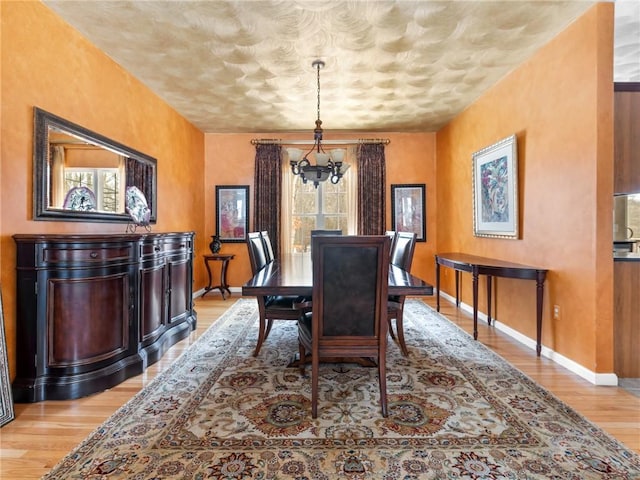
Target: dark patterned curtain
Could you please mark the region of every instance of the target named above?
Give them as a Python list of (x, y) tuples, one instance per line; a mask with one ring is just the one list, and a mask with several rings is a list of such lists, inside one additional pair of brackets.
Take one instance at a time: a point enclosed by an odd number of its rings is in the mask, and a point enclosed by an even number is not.
[(256, 145), (254, 192), (254, 218), (253, 231), (268, 231), (273, 247), (275, 257), (280, 259), (280, 228), (281, 206), (281, 155), (282, 149), (280, 145)]
[(154, 201), (153, 171), (153, 167), (146, 163), (130, 158), (126, 158), (126, 187), (133, 186), (137, 187), (145, 195), (149, 208), (153, 211), (152, 205)]
[(385, 170), (385, 146), (381, 144), (359, 144), (357, 150), (358, 174), (358, 235), (382, 235), (385, 230), (385, 197), (386, 193), (385, 186), (386, 179)]

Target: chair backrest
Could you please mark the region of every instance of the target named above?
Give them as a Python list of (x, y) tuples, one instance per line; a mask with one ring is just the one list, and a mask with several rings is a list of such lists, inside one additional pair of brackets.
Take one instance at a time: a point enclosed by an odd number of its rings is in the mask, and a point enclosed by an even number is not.
[(390, 263), (399, 267), (408, 272), (410, 271), (416, 242), (416, 234), (413, 232), (396, 232), (394, 245), (391, 254)]
[(396, 231), (387, 231), (386, 230), (385, 235), (389, 237), (391, 241), (390, 248), (390, 252), (394, 252), (393, 251), (395, 245), (396, 235)]
[(275, 259), (273, 248), (268, 231), (262, 231), (261, 234), (264, 245), (265, 254), (267, 263), (269, 263)]
[(259, 232), (249, 232), (247, 236), (247, 244), (249, 253), (249, 257), (253, 275), (254, 275), (264, 267), (268, 263), (261, 233)]
[(332, 230), (316, 229), (315, 230), (311, 230), (310, 235), (311, 233), (311, 237), (320, 236), (339, 236), (343, 235), (342, 230), (336, 229)]
[(312, 312), (313, 346), (321, 355), (328, 353), (338, 355), (355, 356), (378, 355), (381, 341), (386, 345), (387, 327), (387, 302), (389, 262), (389, 238), (385, 236), (319, 236), (312, 239), (313, 279), (313, 308)]

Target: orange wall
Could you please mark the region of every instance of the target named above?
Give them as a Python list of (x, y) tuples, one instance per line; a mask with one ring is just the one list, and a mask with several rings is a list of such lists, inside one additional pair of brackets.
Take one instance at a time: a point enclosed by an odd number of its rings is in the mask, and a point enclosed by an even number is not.
[[(0, 234), (0, 261), (8, 355), (11, 371), (15, 372), (15, 246), (11, 236), (16, 233), (124, 233), (126, 224), (32, 221), (32, 181), (33, 106), (37, 106), (112, 139), (156, 158), (158, 162), (158, 221), (152, 231), (195, 231), (197, 250), (204, 244), (204, 195), (202, 175), (204, 168), (204, 135), (139, 82), (81, 36), (40, 2), (2, 2), (1, 19), (2, 52), (1, 93), (2, 110), (0, 179), (2, 196)], [(198, 288), (204, 284), (204, 269), (198, 261), (195, 275)]]
[[(387, 148), (387, 225), (390, 229), (390, 185), (397, 183), (425, 183), (427, 188), (427, 243), (418, 243), (412, 272), (434, 284), (433, 253), (457, 250), (550, 268), (545, 294), (543, 344), (595, 372), (612, 372), (612, 291), (611, 228), (613, 150), (612, 85), (613, 4), (597, 4), (530, 60), (500, 82), (439, 133), (325, 132), (325, 139), (382, 137), (392, 139)], [(311, 130), (298, 134), (203, 134), (39, 2), (0, 2), (2, 67), (0, 81), (2, 106), (0, 184), (0, 267), (8, 348), (12, 372), (15, 354), (15, 247), (11, 236), (15, 233), (55, 233), (122, 232), (125, 225), (69, 222), (32, 222), (32, 108), (38, 106), (158, 159), (158, 222), (153, 231), (196, 231), (195, 290), (204, 287), (206, 274), (201, 259), (215, 230), (215, 185), (249, 185), (253, 217), (253, 167), (255, 151), (250, 138), (311, 138)], [(518, 135), (521, 240), (484, 239), (472, 236), (471, 153), (513, 133)], [(498, 280), (497, 319), (535, 339), (533, 285), (529, 282)], [(239, 288), (250, 276), (245, 244), (223, 244), (223, 251), (238, 254), (229, 268), (229, 284)], [(562, 306), (561, 321), (550, 320), (553, 303)], [(470, 280), (463, 279), (463, 301), (470, 304)], [(452, 275), (445, 270), (444, 291), (452, 292)]]
[[(525, 63), (506, 77), (437, 134), (438, 234), (438, 251), (458, 251), (539, 266), (550, 269), (546, 284), (542, 343), (594, 372), (613, 373), (612, 337), (613, 295), (611, 244), (612, 240), (613, 104), (613, 3), (596, 5)], [(472, 235), (472, 153), (514, 133), (517, 134), (519, 165), (520, 240), (480, 238)], [(495, 315), (500, 321), (531, 338), (535, 338), (535, 286), (531, 281), (498, 279)], [(463, 302), (472, 305), (470, 276), (463, 276)], [(453, 274), (444, 268), (443, 290), (454, 295)], [(560, 305), (561, 315), (557, 322), (551, 318), (552, 305)], [(481, 291), (480, 309), (486, 313), (486, 295)]]
[[(421, 242), (417, 244), (411, 272), (431, 283), (435, 281), (434, 272), (434, 261), (436, 232), (435, 211), (436, 194), (435, 177), (435, 133), (410, 133), (358, 132), (342, 133), (325, 131), (325, 140), (368, 138), (388, 138), (391, 142), (385, 148), (387, 189), (386, 187), (387, 228), (391, 228), (391, 184), (422, 183), (426, 184), (427, 242)], [(250, 229), (253, 229), (253, 211), (255, 146), (251, 145), (250, 140), (254, 138), (312, 139), (312, 129), (298, 134), (205, 134), (205, 154), (206, 158), (205, 177), (205, 229), (208, 236), (215, 234), (215, 185), (249, 185), (251, 201), (250, 206)], [(229, 267), (228, 280), (231, 286), (240, 286), (251, 277), (247, 248), (245, 244), (223, 243), (222, 252), (237, 254)]]

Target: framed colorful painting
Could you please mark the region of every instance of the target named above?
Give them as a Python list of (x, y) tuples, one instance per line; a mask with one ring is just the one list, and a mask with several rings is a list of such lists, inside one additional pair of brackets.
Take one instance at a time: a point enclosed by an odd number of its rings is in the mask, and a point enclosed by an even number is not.
[(247, 238), (249, 213), (249, 186), (216, 186), (216, 224), (217, 234), (221, 242), (233, 243), (234, 242), (238, 243), (245, 242)]
[(392, 230), (399, 231), (416, 233), (416, 241), (421, 242), (426, 242), (426, 225), (425, 184), (391, 184), (392, 222)]
[(473, 154), (473, 208), (474, 236), (517, 239), (519, 235), (518, 180), (517, 143), (515, 135), (511, 135)]

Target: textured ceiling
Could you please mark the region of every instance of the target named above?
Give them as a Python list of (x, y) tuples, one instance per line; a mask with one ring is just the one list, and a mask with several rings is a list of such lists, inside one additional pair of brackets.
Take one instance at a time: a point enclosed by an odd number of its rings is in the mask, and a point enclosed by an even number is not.
[[(317, 57), (327, 62), (321, 72), (321, 116), (325, 130), (394, 131), (436, 131), (594, 4), (590, 1), (442, 1), (424, 0), (336, 1), (276, 0), (244, 1), (98, 1), (44, 0), (47, 6), (204, 132), (268, 132), (312, 130), (316, 116), (316, 70), (310, 65)], [(624, 57), (626, 82), (640, 77), (640, 38), (636, 38), (640, 29), (639, 0), (617, 0), (630, 5), (622, 23), (627, 40), (615, 42), (616, 54)]]

